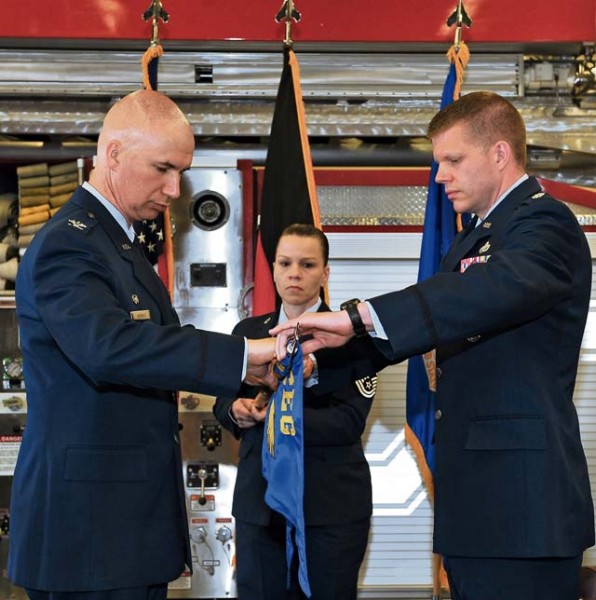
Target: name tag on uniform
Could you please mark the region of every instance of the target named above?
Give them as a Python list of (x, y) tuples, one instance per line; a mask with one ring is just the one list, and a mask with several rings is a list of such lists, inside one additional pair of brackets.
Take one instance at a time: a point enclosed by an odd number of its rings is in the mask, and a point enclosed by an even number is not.
[(460, 273), (465, 272), (468, 267), (473, 264), (480, 263), (486, 263), (491, 255), (483, 255), (481, 256), (476, 256), (463, 259), (460, 262)]
[(144, 310), (139, 310), (131, 311), (130, 314), (132, 320), (150, 320), (151, 318), (150, 310), (146, 309)]

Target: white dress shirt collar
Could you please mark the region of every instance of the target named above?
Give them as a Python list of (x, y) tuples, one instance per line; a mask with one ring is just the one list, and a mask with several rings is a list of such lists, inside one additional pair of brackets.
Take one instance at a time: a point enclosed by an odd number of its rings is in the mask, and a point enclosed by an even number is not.
[(108, 210), (124, 231), (131, 242), (134, 242), (136, 234), (132, 225), (129, 225), (123, 214), (111, 203), (96, 189), (88, 182), (84, 182), (81, 186), (90, 193)]
[(511, 186), (502, 194), (499, 197), (489, 210), (483, 219), (478, 218), (477, 220), (476, 227), (478, 227), (481, 223), (487, 219), (487, 218), (502, 201), (517, 187), (524, 181), (529, 178), (528, 174), (524, 174)]

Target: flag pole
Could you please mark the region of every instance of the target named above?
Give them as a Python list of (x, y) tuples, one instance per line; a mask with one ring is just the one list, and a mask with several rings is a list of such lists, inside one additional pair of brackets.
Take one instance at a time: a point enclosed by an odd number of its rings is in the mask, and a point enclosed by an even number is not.
[[(275, 311), (275, 290), (271, 272), (278, 240), (285, 228), (294, 223), (311, 224), (320, 229), (320, 218), (307, 132), (298, 61), (293, 51), (292, 24), (300, 20), (301, 16), (292, 0), (285, 0), (275, 18), (276, 22), (285, 24), (285, 38), (283, 42), (283, 64), (272, 119), (261, 189), (259, 210), (260, 218), (255, 255), (255, 284), (253, 298), (253, 316)], [(297, 551), (298, 561), (298, 584), (307, 597), (311, 597), (306, 556), (306, 528), (304, 520), (304, 477), (303, 356), (296, 330), (294, 352), (285, 356), (290, 359), (284, 366), (287, 370), (279, 386), (269, 401), (261, 450), (263, 476), (266, 481), (265, 503), (286, 518), (286, 555), (289, 568), (292, 564), (292, 557)], [(292, 435), (285, 435), (279, 425), (280, 419), (292, 421)], [(293, 397), (291, 407), (287, 402), (281, 403), (282, 397)], [(286, 585), (290, 585), (290, 569)]]
[(450, 61), (455, 66), (457, 78), (454, 93), (454, 100), (458, 99), (460, 95), (463, 73), (470, 57), (469, 50), (462, 38), (462, 28), (464, 24), (470, 29), (472, 21), (468, 15), (463, 4), (463, 0), (458, 0), (457, 7), (447, 20), (448, 28), (454, 24), (456, 25), (454, 37), (454, 42), (447, 54)]
[[(169, 14), (164, 8), (161, 0), (154, 0), (141, 16), (145, 22), (151, 20), (152, 31), (149, 46), (141, 59), (143, 84), (144, 89), (157, 90), (158, 86), (158, 67), (159, 59), (163, 54), (163, 49), (159, 37), (159, 20), (166, 24), (169, 20)], [(174, 262), (170, 211), (168, 206), (163, 215), (163, 257), (159, 258), (158, 272), (162, 278), (172, 300), (174, 292)], [(161, 272), (165, 270), (165, 276)]]
[[(294, 52), (291, 26), (302, 18), (293, 0), (285, 0), (275, 16), (276, 22), (286, 24), (285, 38), (283, 44), (283, 62), (278, 91), (275, 101), (258, 208), (259, 217), (256, 237), (253, 303), (253, 316), (269, 313), (279, 308), (280, 299), (274, 288), (271, 269), (275, 259), (275, 247), (284, 228), (294, 223), (311, 224), (318, 229), (322, 228), (308, 135), (298, 59)], [(323, 300), (328, 304), (328, 292), (326, 284), (321, 293)]]
[[(302, 99), (300, 77), (300, 69), (296, 58), (293, 51), (293, 41), (291, 35), (291, 31), (292, 21), (299, 22), (302, 17), (293, 0), (284, 0), (282, 5), (275, 18), (276, 22), (285, 21), (285, 37), (283, 41), (284, 49), (289, 51), (289, 61), (292, 66), (292, 73), (295, 89), (300, 90), (300, 102)], [(313, 204), (312, 202), (314, 226), (322, 230), (320, 214), (317, 197), (316, 186), (312, 169), (312, 159), (307, 138), (304, 110), (299, 111), (300, 126), (305, 138), (303, 145), (305, 150), (305, 159), (311, 168), (307, 170), (307, 176), (309, 189), (311, 198), (316, 198)], [(328, 283), (323, 286), (322, 293), (322, 298), (325, 303), (329, 304), (329, 298)]]
[(462, 28), (464, 24), (469, 28), (473, 24), (467, 13), (463, 4), (463, 0), (458, 0), (458, 4), (455, 10), (447, 20), (448, 27), (451, 27), (455, 22), (456, 26), (454, 40), (454, 44), (456, 51), (459, 51), (460, 46), (462, 43)]
[[(462, 38), (462, 29), (465, 24), (469, 29), (473, 23), (466, 11), (462, 0), (458, 0), (457, 7), (447, 20), (447, 26), (451, 27), (455, 24), (454, 42), (447, 52), (447, 56), (455, 71), (455, 81), (452, 101), (459, 100), (464, 71), (469, 61), (470, 55), (469, 50)], [(433, 554), (432, 569), (432, 583), (433, 589), (432, 600), (441, 600), (441, 589), (449, 587), (443, 563), (443, 556), (438, 554)], [(458, 233), (463, 227), (462, 218), (462, 214), (456, 214), (456, 226)]]
[(291, 33), (292, 21), (299, 22), (301, 19), (301, 13), (297, 10), (293, 0), (284, 0), (284, 1), (280, 9), (276, 15), (275, 20), (279, 23), (283, 21), (285, 22), (285, 37), (283, 42), (285, 47), (289, 48), (293, 48), (293, 41), (291, 37)]
[[(456, 79), (453, 97), (453, 100), (459, 100), (464, 71), (469, 61), (470, 55), (468, 47), (462, 39), (462, 28), (464, 24), (470, 29), (472, 21), (468, 15), (463, 4), (463, 0), (458, 0), (458, 6), (448, 19), (446, 24), (450, 27), (454, 24), (456, 25), (453, 44), (447, 52), (447, 56), (450, 62), (454, 65), (456, 73)], [(463, 227), (461, 214), (457, 214), (456, 218), (457, 232), (461, 231)]]
[(144, 12), (142, 16), (143, 20), (148, 21), (151, 19), (152, 29), (152, 33), (149, 47), (144, 54), (142, 59), (143, 75), (143, 85), (145, 89), (157, 89), (157, 59), (164, 54), (159, 38), (159, 22), (160, 18), (166, 24), (169, 19), (169, 15), (163, 7), (161, 0), (152, 0), (151, 5)]

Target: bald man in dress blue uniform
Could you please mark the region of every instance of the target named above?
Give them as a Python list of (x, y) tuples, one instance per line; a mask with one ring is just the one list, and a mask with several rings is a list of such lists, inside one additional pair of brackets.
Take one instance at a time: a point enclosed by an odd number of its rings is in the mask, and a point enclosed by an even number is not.
[[(592, 263), (587, 240), (570, 209), (544, 192), (535, 179), (525, 174), (526, 140), (523, 118), (511, 103), (496, 94), (473, 91), (439, 112), (431, 121), (428, 133), (438, 167), (437, 176), (457, 212), (476, 214), (470, 225), (457, 236), (436, 275), (414, 286), (352, 305), (349, 310), (299, 316), (301, 331), (315, 338), (302, 346), (305, 352), (342, 345), (356, 333), (375, 332), (378, 347), (392, 364), (436, 348), (437, 388), (436, 392), (434, 551), (444, 556), (452, 600), (578, 600), (582, 551), (594, 544), (594, 513), (586, 460), (580, 438), (578, 419), (572, 399), (582, 339), (590, 302)], [(278, 334), (278, 356), (284, 357), (286, 337), (297, 320), (291, 320), (271, 331)]]
[(167, 583), (191, 566), (175, 391), (181, 389), (209, 394), (235, 394), (246, 374), (249, 381), (262, 375), (272, 357), (273, 342), (265, 340), (256, 342), (180, 325), (167, 291), (135, 241), (133, 221), (156, 218), (180, 192), (180, 174), (191, 166), (195, 136), (178, 106), (159, 92), (144, 90), (125, 96), (107, 113), (98, 142), (96, 167), (86, 182), (33, 239), (19, 267), (16, 300), (28, 403), (28, 417), (12, 486), (9, 576), (15, 584), (26, 588), (31, 600), (161, 600), (167, 597)]

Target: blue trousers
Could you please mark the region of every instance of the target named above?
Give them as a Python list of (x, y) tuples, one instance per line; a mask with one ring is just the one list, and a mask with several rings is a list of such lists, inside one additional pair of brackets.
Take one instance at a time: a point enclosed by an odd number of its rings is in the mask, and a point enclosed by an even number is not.
[[(239, 600), (306, 600), (306, 596), (301, 592), (297, 579), (297, 552), (294, 553), (294, 562), (291, 567), (290, 586), (287, 590), (287, 575), (285, 521), (280, 520), (264, 527), (236, 520), (237, 556), (237, 580)], [(320, 526), (306, 526), (306, 549), (309, 580), (312, 595), (310, 600), (356, 600), (359, 569), (365, 555), (370, 525), (369, 518), (351, 523)]]
[(582, 555), (568, 558), (541, 558), (531, 559), (481, 558), (444, 556), (444, 565), (449, 580), (451, 600), (577, 600), (579, 596), (579, 586)]
[(27, 589), (30, 600), (166, 600), (167, 596), (167, 583), (163, 584), (124, 589), (80, 592), (50, 592)]

